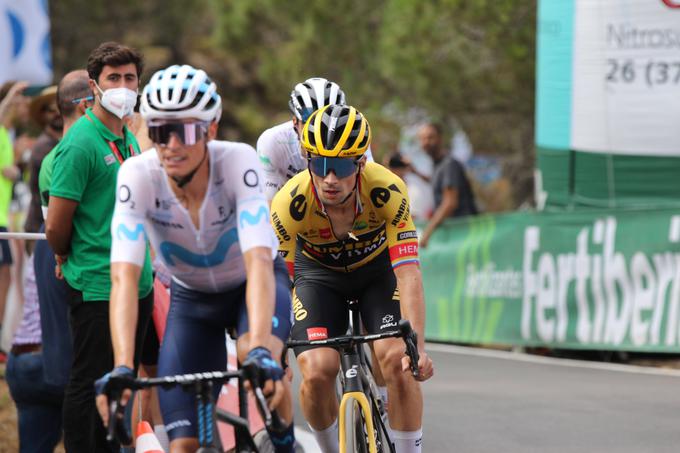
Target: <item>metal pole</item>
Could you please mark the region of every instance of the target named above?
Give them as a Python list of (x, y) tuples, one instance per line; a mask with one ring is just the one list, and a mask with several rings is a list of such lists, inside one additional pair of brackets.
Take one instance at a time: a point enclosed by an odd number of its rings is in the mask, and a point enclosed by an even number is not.
[(47, 236), (43, 233), (35, 233), (13, 232), (0, 232), (0, 239), (14, 239), (21, 240), (19, 239), (30, 240), (45, 240)]

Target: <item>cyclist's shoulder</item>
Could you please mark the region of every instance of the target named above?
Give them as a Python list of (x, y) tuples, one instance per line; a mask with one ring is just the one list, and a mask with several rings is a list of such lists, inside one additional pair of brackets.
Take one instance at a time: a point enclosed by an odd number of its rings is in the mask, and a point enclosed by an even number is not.
[(142, 153), (132, 156), (125, 160), (121, 166), (121, 172), (124, 168), (126, 171), (143, 172), (150, 172), (152, 168), (160, 168), (160, 160), (155, 148), (150, 148), (150, 149)]
[(220, 154), (229, 157), (239, 157), (238, 155), (242, 153), (245, 155), (244, 158), (255, 156), (254, 148), (250, 145), (243, 142), (239, 142), (220, 140), (211, 140), (208, 144), (208, 148), (211, 154)]
[(299, 139), (295, 131), (292, 120), (287, 122), (274, 126), (264, 131), (260, 136), (257, 141), (256, 147), (258, 155), (265, 166), (284, 157), (291, 148), (296, 150), (299, 145)]
[(258, 151), (262, 146), (263, 150), (269, 147), (277, 145), (288, 144), (292, 142), (297, 142), (298, 138), (296, 134), (292, 120), (279, 124), (271, 127), (262, 132), (258, 139), (257, 144)]
[(361, 174), (361, 194), (362, 202), (368, 202), (371, 206), (380, 211), (385, 211), (389, 213), (398, 210), (401, 204), (408, 203), (408, 193), (404, 181), (399, 177), (383, 166), (374, 162), (367, 162)]
[(129, 158), (124, 161), (119, 170), (117, 176), (117, 183), (119, 186), (124, 185), (130, 187), (140, 187), (146, 195), (150, 195), (149, 191), (155, 192), (159, 185), (157, 180), (162, 169), (158, 155), (153, 147), (150, 150), (135, 156)]
[(377, 207), (381, 207), (389, 200), (384, 197), (376, 197), (375, 195), (383, 192), (383, 189), (402, 194), (406, 194), (406, 185), (402, 179), (384, 166), (374, 162), (367, 162), (362, 172), (361, 189), (362, 193), (369, 193), (371, 201)]
[(226, 174), (230, 174), (233, 172), (241, 172), (242, 169), (248, 169), (259, 170), (257, 155), (253, 147), (246, 143), (217, 140), (213, 140), (208, 143), (208, 148), (212, 162), (211, 166), (218, 166)]

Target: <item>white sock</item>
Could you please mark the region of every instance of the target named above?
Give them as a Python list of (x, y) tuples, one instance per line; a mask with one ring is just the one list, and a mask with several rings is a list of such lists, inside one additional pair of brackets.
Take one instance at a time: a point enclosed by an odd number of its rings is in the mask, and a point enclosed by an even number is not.
[(388, 412), (389, 408), (388, 403), (388, 394), (386, 386), (377, 386), (379, 396), (383, 403), (384, 411), (381, 415), (381, 418), (388, 432), (390, 438), (392, 438), (390, 426), (389, 427)]
[(378, 391), (381, 398), (385, 406), (385, 408), (387, 408), (388, 402), (388, 394), (387, 387), (385, 386), (378, 386)]
[(392, 430), (392, 438), (394, 442), (396, 453), (421, 453), (422, 449), (422, 429), (415, 431), (402, 431)]
[(323, 453), (339, 453), (339, 437), (338, 420), (336, 419), (328, 428), (318, 431), (309, 426), (320, 448)]
[(164, 451), (169, 452), (169, 439), (167, 433), (165, 429), (165, 425), (162, 424), (158, 425), (154, 425), (154, 433)]

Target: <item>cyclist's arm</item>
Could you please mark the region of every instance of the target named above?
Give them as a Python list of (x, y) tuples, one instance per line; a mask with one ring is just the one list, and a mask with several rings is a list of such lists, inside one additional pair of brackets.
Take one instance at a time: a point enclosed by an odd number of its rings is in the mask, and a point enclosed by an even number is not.
[(417, 264), (409, 264), (400, 266), (394, 269), (400, 296), (400, 303), (402, 318), (409, 320), (413, 328), (418, 334), (418, 343), (417, 345), (419, 352), (424, 352), (425, 305), (421, 271)]
[(145, 258), (147, 245), (145, 229), (145, 218), (148, 200), (153, 198), (153, 187), (140, 168), (135, 168), (134, 161), (127, 161), (121, 168), (118, 175), (115, 207), (111, 225), (112, 242), (111, 249), (111, 275), (112, 283), (110, 299), (110, 326), (115, 366), (123, 365), (133, 368), (133, 362), (135, 343), (135, 334), (138, 316), (138, 283)]
[(392, 178), (386, 183), (390, 195), (386, 203), (378, 208), (385, 223), (390, 258), (397, 281), (401, 302), (402, 316), (410, 321), (413, 327), (419, 333), (418, 348), (421, 351), (424, 347), (423, 335), (425, 316), (424, 296), (419, 265), (417, 233), (410, 212), (410, 207), (407, 190), (404, 182), (391, 172)]
[(244, 152), (240, 153), (238, 162), (229, 164), (227, 171), (231, 171), (231, 179), (234, 183), (238, 229), (239, 245), (244, 258), (247, 279), (246, 302), (249, 322), (250, 348), (267, 345), (270, 338), (275, 296), (275, 283), (273, 269), (273, 257), (275, 257), (276, 241), (269, 220), (269, 211), (267, 202), (262, 189), (262, 171), (252, 147), (244, 145)]
[(249, 324), (250, 341), (249, 348), (262, 347), (268, 347), (271, 334), (272, 319), (274, 314), (275, 282), (272, 260), (272, 249), (267, 247), (255, 247), (244, 253), (244, 259), (247, 277), (246, 300)]
[(285, 175), (282, 175), (280, 168), (281, 167), (280, 160), (285, 150), (280, 150), (278, 145), (272, 136), (271, 130), (267, 130), (259, 137), (256, 147), (257, 153), (263, 172), (263, 187), (266, 198), (270, 203), (280, 188), (285, 184), (286, 180)]
[(291, 280), (294, 276), (294, 265), (296, 242), (297, 232), (293, 228), (301, 223), (292, 218), (290, 214), (292, 201), (287, 190), (280, 190), (272, 201), (271, 208), (271, 222), (279, 242), (278, 250), (280, 256), (285, 260)]
[(114, 366), (126, 366), (133, 369), (133, 363), (135, 344), (135, 335), (138, 317), (138, 283), (142, 267), (132, 263), (120, 262), (113, 262), (111, 266), (111, 277), (112, 283), (110, 299), (110, 308), (109, 312), (111, 337), (114, 354)]

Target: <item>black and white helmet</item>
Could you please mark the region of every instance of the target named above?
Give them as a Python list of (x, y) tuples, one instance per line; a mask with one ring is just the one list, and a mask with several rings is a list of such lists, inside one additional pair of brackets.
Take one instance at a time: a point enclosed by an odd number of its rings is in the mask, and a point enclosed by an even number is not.
[(146, 121), (193, 118), (206, 122), (219, 121), (222, 110), (221, 98), (217, 92), (216, 85), (203, 70), (196, 69), (189, 65), (173, 65), (165, 69), (157, 71), (151, 78), (148, 84), (144, 87), (141, 98), (140, 113)]
[(342, 105), (346, 104), (345, 94), (337, 84), (324, 78), (314, 77), (296, 85), (291, 93), (291, 99), (289, 102), (289, 108), (296, 118), (304, 123), (313, 112), (324, 106), (333, 104)]

